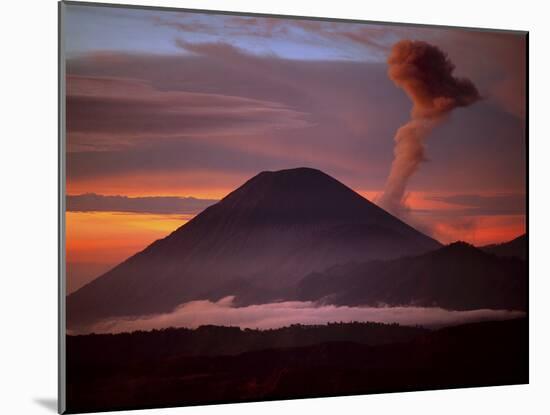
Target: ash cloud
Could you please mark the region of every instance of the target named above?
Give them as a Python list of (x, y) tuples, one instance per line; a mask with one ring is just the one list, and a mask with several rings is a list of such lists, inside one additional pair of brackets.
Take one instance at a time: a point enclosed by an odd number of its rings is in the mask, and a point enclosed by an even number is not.
[(238, 326), (242, 328), (270, 329), (284, 327), (293, 324), (313, 325), (334, 322), (368, 321), (386, 323), (398, 323), (404, 325), (419, 325), (427, 327), (439, 327), (486, 320), (502, 320), (520, 317), (525, 313), (521, 311), (497, 310), (484, 309), (465, 311), (454, 311), (433, 307), (428, 308), (416, 307), (374, 307), (323, 305), (308, 301), (291, 301), (236, 307), (233, 296), (228, 296), (215, 303), (207, 300), (192, 301), (181, 305), (170, 313), (146, 316), (111, 319), (100, 322), (92, 326), (80, 329), (69, 334), (102, 333), (115, 333), (176, 327), (194, 328), (208, 324), (228, 326)]
[(436, 126), (443, 122), (452, 110), (458, 107), (467, 107), (482, 98), (473, 82), (468, 79), (455, 77), (454, 72), (455, 66), (441, 49), (424, 41), (403, 40), (394, 45), (388, 59), (388, 76), (398, 87), (404, 90), (413, 103), (410, 120), (398, 130), (395, 136), (394, 158), (380, 203), (385, 208), (396, 215), (403, 211), (406, 188), (410, 178), (418, 169), (421, 163), (426, 160), (424, 148), (424, 141)]

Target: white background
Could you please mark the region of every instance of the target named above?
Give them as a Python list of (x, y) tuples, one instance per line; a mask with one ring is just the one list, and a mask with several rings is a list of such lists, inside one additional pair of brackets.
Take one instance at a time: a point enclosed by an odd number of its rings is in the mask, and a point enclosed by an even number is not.
[[(0, 132), (0, 285), (1, 329), (0, 370), (1, 378), (0, 411), (4, 414), (51, 414), (55, 411), (57, 387), (57, 39), (57, 5), (55, 0), (11, 0), (2, 3), (1, 43)], [(543, 1), (505, 1), (377, 0), (371, 1), (343, 0), (322, 2), (318, 0), (236, 0), (122, 1), (118, 2), (151, 5), (391, 21), (530, 30), (530, 210), (531, 354), (530, 385), (413, 393), (187, 408), (137, 412), (141, 414), (222, 414), (233, 415), (295, 413), (375, 413), (440, 414), (491, 413), (497, 414), (548, 413), (550, 385), (549, 381), (550, 327), (549, 303), (550, 289), (546, 252), (549, 230), (548, 159), (550, 152), (548, 124), (549, 120), (549, 14)]]

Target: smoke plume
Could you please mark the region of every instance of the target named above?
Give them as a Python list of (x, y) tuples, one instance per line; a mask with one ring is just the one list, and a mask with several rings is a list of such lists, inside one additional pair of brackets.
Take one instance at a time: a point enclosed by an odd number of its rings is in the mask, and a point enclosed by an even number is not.
[(424, 141), (434, 128), (446, 119), (447, 115), (456, 107), (463, 107), (473, 104), (481, 98), (475, 85), (468, 79), (453, 77), (455, 66), (441, 49), (423, 41), (402, 40), (394, 45), (388, 59), (388, 76), (396, 85), (404, 90), (413, 103), (410, 121), (399, 128), (395, 136), (394, 158), (380, 203), (383, 207), (393, 213), (399, 213), (403, 210), (405, 192), (408, 181), (425, 159), (424, 152)]

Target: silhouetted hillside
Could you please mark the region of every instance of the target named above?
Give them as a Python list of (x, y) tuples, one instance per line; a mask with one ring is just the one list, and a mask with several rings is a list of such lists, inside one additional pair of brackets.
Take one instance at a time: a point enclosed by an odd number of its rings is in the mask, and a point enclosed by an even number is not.
[[(418, 331), (418, 335), (408, 341), (374, 346), (346, 341), (329, 342), (301, 347), (264, 349), (235, 355), (211, 356), (178, 355), (175, 351), (138, 355), (124, 348), (112, 347), (98, 348), (86, 343), (92, 337), (68, 338), (67, 405), (70, 412), (124, 409), (297, 398), (462, 387), (528, 383), (528, 325), (525, 319), (511, 321), (478, 323), (447, 328), (432, 332)], [(154, 337), (159, 339), (156, 347), (163, 350), (166, 346), (166, 332), (151, 332), (148, 347), (154, 344)], [(223, 342), (227, 333), (222, 330), (213, 332), (214, 338), (221, 333)], [(121, 335), (113, 335), (110, 339), (116, 343)], [(133, 347), (141, 347), (137, 339)]]
[(297, 298), (301, 300), (321, 300), (327, 303), (351, 305), (395, 305), (435, 306), (455, 310), (483, 309), (510, 309), (525, 310), (527, 305), (527, 270), (524, 262), (516, 258), (505, 257), (501, 258), (483, 251), (463, 242), (457, 242), (431, 252), (417, 256), (385, 261), (374, 261), (334, 266), (321, 273), (313, 273), (303, 279), (297, 286)]
[(502, 256), (517, 257), (521, 259), (526, 260), (527, 258), (528, 242), (526, 233), (508, 242), (497, 244), (489, 245), (479, 248), (486, 252), (496, 254), (494, 255)]
[(198, 299), (216, 300), (229, 295), (235, 295), (238, 304), (262, 303), (280, 298), (304, 276), (313, 271), (320, 271), (331, 265), (362, 259), (389, 258), (424, 252), (437, 248), (440, 244), (389, 214), (333, 178), (320, 171), (306, 168), (260, 173), (216, 204), (208, 208), (167, 237), (156, 242), (66, 298), (69, 328), (103, 318), (126, 315), (140, 315), (167, 312), (183, 302)]
[(298, 347), (332, 341), (350, 341), (370, 345), (376, 345), (408, 341), (428, 330), (422, 328), (369, 322), (365, 323), (330, 323), (326, 325), (294, 325), (287, 327), (267, 330), (243, 329), (236, 327), (212, 326), (202, 326), (196, 329), (179, 328), (116, 334), (99, 334), (68, 336), (67, 341), (71, 347), (77, 348), (83, 354), (89, 355), (89, 364), (95, 356), (100, 359), (99, 363), (107, 357), (102, 354), (98, 355), (93, 352), (99, 350), (108, 350), (115, 355), (124, 353), (127, 358), (137, 359), (150, 358), (155, 356), (167, 358), (180, 355), (217, 355), (236, 354), (260, 349)]

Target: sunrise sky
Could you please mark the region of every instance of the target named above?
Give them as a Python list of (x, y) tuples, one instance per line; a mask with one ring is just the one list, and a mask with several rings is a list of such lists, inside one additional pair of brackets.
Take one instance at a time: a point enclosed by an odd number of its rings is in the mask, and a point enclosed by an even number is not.
[(67, 250), (69, 292), (173, 230), (259, 172), (306, 166), (324, 171), (376, 203), (384, 187), (393, 156), (395, 131), (410, 117), (411, 101), (387, 76), (387, 58), (392, 45), (402, 39), (425, 40), (445, 51), (456, 66), (455, 75), (472, 79), (483, 99), (467, 108), (457, 108), (426, 141), (427, 158), (408, 186), (406, 221), (444, 243), (462, 239), (477, 245), (506, 241), (525, 232), (526, 155), (525, 136), (525, 38), (513, 33), (216, 15), (76, 5), (67, 5), (65, 44), (67, 63)]

